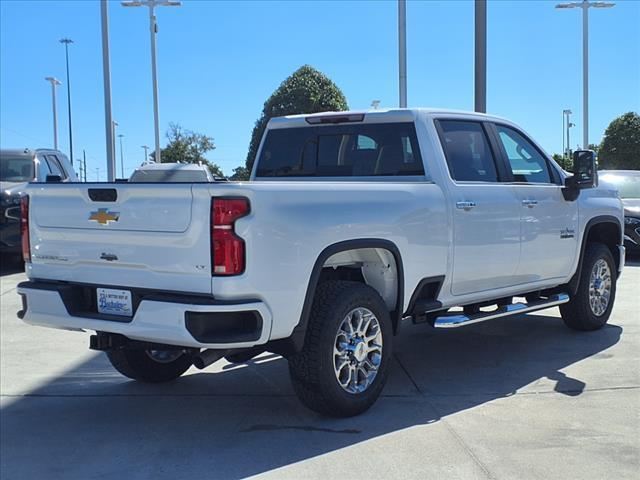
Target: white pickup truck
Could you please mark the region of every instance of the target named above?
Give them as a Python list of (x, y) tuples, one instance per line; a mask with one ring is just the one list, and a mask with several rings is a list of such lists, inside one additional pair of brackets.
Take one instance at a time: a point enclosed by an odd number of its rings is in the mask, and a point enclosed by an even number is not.
[(328, 113), (277, 118), (269, 121), (249, 183), (122, 183), (30, 184), (22, 206), (23, 249), (28, 280), (17, 287), (24, 304), (18, 316), (30, 324), (66, 329), (95, 331), (89, 347), (106, 352), (113, 366), (124, 375), (140, 381), (161, 382), (176, 379), (193, 365), (201, 369), (221, 358), (242, 363), (266, 350), (288, 358), (294, 390), (307, 406), (326, 415), (350, 416), (368, 409), (380, 394), (389, 371), (394, 337), (402, 321), (427, 322), (437, 328), (450, 328), (559, 305), (564, 323), (575, 330), (594, 330), (606, 324), (614, 303), (616, 281), (624, 265), (623, 208), (615, 189), (598, 184), (593, 151), (576, 151), (574, 174), (569, 176), (519, 127), (504, 119), (482, 114), (420, 109)]

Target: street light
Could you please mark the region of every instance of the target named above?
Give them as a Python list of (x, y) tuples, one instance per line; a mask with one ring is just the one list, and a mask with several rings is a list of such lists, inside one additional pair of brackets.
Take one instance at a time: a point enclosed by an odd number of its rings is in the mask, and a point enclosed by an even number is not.
[(583, 108), (583, 148), (587, 149), (589, 144), (588, 139), (588, 65), (588, 8), (611, 8), (616, 5), (614, 3), (599, 1), (591, 2), (587, 0), (576, 2), (563, 3), (556, 5), (555, 9), (561, 9), (582, 8), (583, 32)]
[(56, 86), (62, 83), (54, 77), (46, 77), (45, 80), (51, 83), (52, 91), (52, 98), (53, 120), (53, 129), (54, 145), (54, 149), (57, 150), (58, 148), (57, 125), (57, 120), (56, 97)]
[(152, 85), (153, 89), (154, 115), (155, 139), (155, 159), (157, 163), (161, 162), (160, 136), (159, 127), (158, 92), (156, 65), (156, 36), (158, 29), (154, 8), (160, 6), (173, 6), (177, 7), (182, 5), (180, 1), (166, 0), (145, 0), (135, 1), (124, 1), (120, 4), (125, 7), (138, 7), (145, 6), (149, 8), (151, 48)]
[(407, 108), (407, 71), (406, 38), (406, 0), (398, 0), (398, 28), (399, 70), (399, 108)]
[[(111, 150), (113, 153), (113, 175), (114, 181), (117, 176), (118, 176), (116, 172), (116, 128), (118, 128), (119, 124), (115, 120), (111, 120), (111, 139), (113, 143), (111, 145)], [(113, 180), (109, 180), (110, 182)]]
[(108, 11), (108, 0), (100, 0), (103, 63), (103, 77), (105, 121), (104, 128), (105, 128), (107, 171), (107, 181), (114, 182), (116, 175), (116, 164), (114, 146), (112, 118), (111, 87), (109, 40)]
[[(563, 159), (571, 159), (570, 134), (570, 128), (576, 125), (570, 121), (570, 116), (573, 112), (569, 109), (564, 109), (563, 112)], [(565, 146), (565, 130), (566, 132), (566, 149)]]
[(72, 39), (68, 38), (63, 38), (59, 40), (60, 43), (65, 45), (66, 69), (67, 90), (68, 108), (69, 134), (69, 149), (70, 161), (73, 166), (73, 153), (72, 130), (72, 125), (71, 102), (70, 84), (69, 65), (69, 61), (68, 48), (69, 44), (74, 43)]
[(124, 173), (123, 153), (123, 148), (122, 139), (124, 136), (124, 134), (118, 134), (118, 136), (120, 143), (120, 147), (121, 167), (121, 172), (123, 180), (125, 178)]

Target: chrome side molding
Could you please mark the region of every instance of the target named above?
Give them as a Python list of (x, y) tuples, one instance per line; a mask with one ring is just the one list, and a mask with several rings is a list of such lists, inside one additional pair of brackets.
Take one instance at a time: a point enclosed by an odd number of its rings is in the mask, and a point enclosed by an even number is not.
[(504, 306), (490, 312), (482, 312), (471, 315), (459, 314), (438, 316), (434, 322), (434, 327), (439, 328), (455, 328), (497, 318), (503, 317), (540, 310), (566, 303), (571, 299), (567, 293), (560, 293), (552, 295), (545, 299), (538, 300), (530, 303), (516, 303)]

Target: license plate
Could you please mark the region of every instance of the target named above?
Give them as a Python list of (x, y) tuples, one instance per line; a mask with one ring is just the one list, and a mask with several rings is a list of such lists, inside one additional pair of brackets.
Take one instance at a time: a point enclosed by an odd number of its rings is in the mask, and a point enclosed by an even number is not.
[(122, 290), (102, 288), (97, 288), (97, 308), (99, 313), (124, 316), (132, 316), (132, 307), (131, 292), (127, 290)]

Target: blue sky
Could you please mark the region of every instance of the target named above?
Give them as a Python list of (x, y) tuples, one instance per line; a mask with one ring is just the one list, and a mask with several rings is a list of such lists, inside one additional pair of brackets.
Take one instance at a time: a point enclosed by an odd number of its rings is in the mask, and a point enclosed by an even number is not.
[[(253, 125), (265, 101), (282, 80), (303, 64), (310, 64), (328, 75), (344, 92), (352, 109), (368, 108), (374, 98), (381, 100), (381, 107), (397, 106), (397, 6), (395, 1), (317, 2), (223, 2), (184, 0), (182, 8), (158, 8), (158, 61), (161, 129), (165, 131), (170, 121), (215, 138), (217, 149), (207, 155), (230, 175), (234, 167), (244, 163)], [(43, 78), (52, 75), (65, 82), (64, 51), (57, 39), (67, 35), (76, 42), (70, 47), (74, 149), (76, 157), (87, 151), (89, 179), (95, 179), (98, 167), (104, 181), (106, 169), (99, 1), (31, 1), (1, 0), (0, 5), (0, 147), (52, 146), (50, 85)], [(572, 147), (581, 141), (581, 11), (553, 9), (556, 2), (488, 0), (488, 112), (514, 119), (550, 152), (562, 151), (562, 108), (573, 109)], [(473, 110), (473, 1), (409, 1), (407, 7), (408, 105)], [(590, 141), (598, 142), (611, 119), (629, 110), (640, 111), (640, 1), (617, 1), (614, 9), (590, 10)], [(153, 121), (147, 8), (125, 9), (117, 2), (110, 2), (112, 108), (124, 141), (125, 175), (143, 160), (142, 144), (153, 146)], [(68, 151), (65, 84), (57, 92), (60, 149)]]

